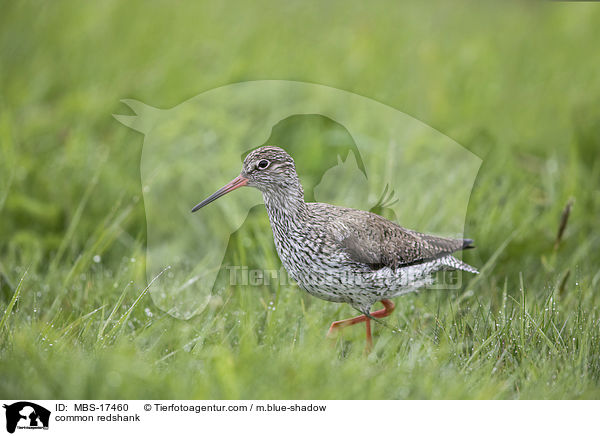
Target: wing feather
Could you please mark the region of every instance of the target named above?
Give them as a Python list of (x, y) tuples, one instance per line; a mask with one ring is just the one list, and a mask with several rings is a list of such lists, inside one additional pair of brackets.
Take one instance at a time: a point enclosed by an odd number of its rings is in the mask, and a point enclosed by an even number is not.
[(466, 239), (456, 239), (434, 236), (406, 229), (378, 215), (364, 211), (344, 208), (343, 213), (335, 217), (330, 221), (336, 241), (346, 252), (353, 261), (369, 265), (372, 269), (379, 269), (386, 266), (394, 269), (398, 267), (417, 264), (433, 260), (450, 254), (456, 251), (472, 247), (472, 240)]

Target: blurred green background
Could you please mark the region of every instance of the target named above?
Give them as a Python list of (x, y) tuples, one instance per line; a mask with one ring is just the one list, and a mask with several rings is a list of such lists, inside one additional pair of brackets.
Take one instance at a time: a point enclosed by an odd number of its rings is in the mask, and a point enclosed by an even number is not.
[[(0, 22), (0, 397), (14, 398), (600, 398), (599, 218), (600, 214), (600, 4), (549, 2), (457, 3), (331, 2), (177, 3), (157, 2), (2, 2)], [(111, 115), (129, 111), (118, 100), (129, 97), (163, 108), (172, 107), (202, 92), (228, 83), (260, 79), (288, 79), (323, 84), (373, 98), (425, 122), (484, 159), (469, 204), (465, 233), (476, 240), (478, 248), (464, 257), (483, 271), (458, 291), (422, 293), (401, 298), (390, 322), (401, 330), (397, 335), (377, 325), (374, 353), (363, 357), (364, 329), (349, 329), (333, 347), (323, 337), (330, 321), (353, 315), (352, 309), (310, 298), (293, 286), (224, 289), (212, 312), (184, 322), (157, 310), (147, 293), (144, 266), (146, 227), (139, 166), (143, 136), (119, 124)], [(279, 268), (265, 212), (257, 207), (246, 222), (246, 237), (233, 236), (227, 253), (233, 261), (268, 268)], [(562, 212), (570, 198), (575, 201), (561, 241), (555, 241)], [(313, 138), (328, 138), (328, 124), (316, 122)], [(318, 153), (296, 164), (317, 172)]]

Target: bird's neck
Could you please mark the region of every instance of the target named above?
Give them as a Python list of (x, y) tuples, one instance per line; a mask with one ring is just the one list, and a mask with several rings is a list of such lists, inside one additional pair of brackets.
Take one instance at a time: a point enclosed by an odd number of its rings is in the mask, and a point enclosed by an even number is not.
[(269, 217), (272, 226), (282, 227), (288, 229), (295, 226), (306, 218), (307, 212), (302, 187), (299, 182), (283, 186), (273, 186), (267, 191), (263, 191), (263, 198)]

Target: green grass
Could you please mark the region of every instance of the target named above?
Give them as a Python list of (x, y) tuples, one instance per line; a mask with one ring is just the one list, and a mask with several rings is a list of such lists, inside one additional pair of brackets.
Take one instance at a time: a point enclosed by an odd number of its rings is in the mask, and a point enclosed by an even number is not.
[[(2, 398), (480, 398), (600, 398), (600, 233), (600, 81), (597, 43), (600, 38), (600, 5), (563, 3), (445, 4), (395, 6), (382, 2), (363, 8), (359, 4), (310, 2), (269, 5), (189, 5), (180, 9), (167, 5), (112, 1), (95, 4), (80, 2), (3, 2), (0, 25), (0, 391)], [(484, 159), (468, 207), (465, 233), (478, 244), (464, 259), (482, 269), (478, 278), (466, 277), (462, 290), (424, 292), (396, 299), (397, 309), (389, 320), (399, 333), (375, 325), (374, 353), (363, 356), (364, 329), (348, 329), (333, 347), (323, 337), (331, 321), (353, 315), (352, 309), (311, 298), (294, 286), (223, 287), (209, 310), (186, 321), (173, 318), (153, 305), (145, 275), (146, 225), (139, 166), (143, 137), (115, 121), (110, 114), (126, 112), (119, 99), (134, 98), (159, 107), (171, 107), (203, 91), (232, 82), (262, 78), (299, 80), (329, 85), (373, 98), (407, 113), (449, 136)], [(262, 207), (252, 211), (242, 230), (229, 241), (228, 260), (265, 268), (279, 268), (266, 215)], [(562, 210), (571, 197), (575, 201), (562, 241), (554, 247)], [(318, 171), (318, 149), (295, 158), (299, 167)]]

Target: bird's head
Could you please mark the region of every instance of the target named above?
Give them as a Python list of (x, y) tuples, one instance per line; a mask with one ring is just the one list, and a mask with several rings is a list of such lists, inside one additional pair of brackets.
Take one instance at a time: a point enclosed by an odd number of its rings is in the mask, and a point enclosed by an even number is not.
[(264, 146), (250, 152), (244, 160), (242, 169), (241, 176), (248, 179), (247, 186), (255, 187), (264, 192), (289, 184), (296, 178), (296, 170), (294, 160), (286, 151), (281, 148), (273, 146)]
[(243, 186), (250, 186), (258, 189), (265, 193), (276, 191), (280, 191), (285, 192), (286, 188), (299, 186), (294, 160), (286, 151), (281, 148), (273, 146), (263, 146), (249, 153), (244, 160), (240, 175), (200, 203), (193, 208), (192, 213), (224, 195)]

